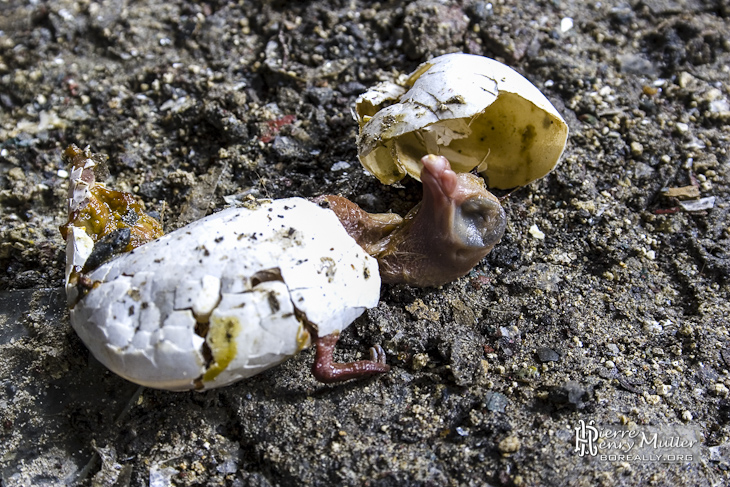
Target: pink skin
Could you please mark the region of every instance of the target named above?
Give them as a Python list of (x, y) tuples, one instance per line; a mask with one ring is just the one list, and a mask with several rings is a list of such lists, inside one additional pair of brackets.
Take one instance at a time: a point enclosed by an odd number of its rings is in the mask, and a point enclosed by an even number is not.
[(437, 194), (444, 198), (452, 198), (456, 197), (459, 190), (457, 174), (452, 170), (448, 161), (445, 157), (441, 156), (427, 155), (420, 160), (423, 165), (421, 176), (422, 183), (428, 186), (428, 190), (434, 198)]

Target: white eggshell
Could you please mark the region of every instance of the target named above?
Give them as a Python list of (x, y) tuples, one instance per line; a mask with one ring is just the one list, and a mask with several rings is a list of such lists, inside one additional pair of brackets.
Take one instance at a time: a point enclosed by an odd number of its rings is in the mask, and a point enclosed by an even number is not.
[[(255, 374), (285, 360), (310, 344), (310, 337), (305, 324), (315, 327), (319, 336), (343, 330), (366, 309), (376, 305), (379, 298), (380, 280), (376, 261), (367, 255), (345, 231), (333, 212), (300, 198), (291, 198), (263, 204), (256, 209), (234, 208), (221, 211), (142, 246), (99, 267), (87, 276), (95, 286), (70, 310), (73, 327), (98, 360), (116, 373), (134, 382), (152, 387), (177, 390), (218, 387)], [(69, 246), (78, 245), (70, 239)]]
[(421, 65), (405, 82), (411, 88), (403, 94), (389, 84), (380, 84), (358, 98), (355, 107), (361, 128), (358, 144), (359, 157), (363, 165), (385, 184), (391, 184), (408, 174), (418, 179), (421, 171), (420, 158), (427, 154), (445, 155), (456, 172), (468, 172), (475, 168), (482, 173), (490, 187), (511, 188), (526, 184), (547, 174), (557, 163), (567, 141), (568, 126), (546, 97), (530, 82), (508, 66), (486, 57), (457, 53), (437, 57)]
[(76, 301), (77, 294), (75, 288), (68, 286), (72, 273), (81, 269), (91, 253), (94, 247), (94, 243), (91, 237), (89, 237), (85, 230), (79, 227), (71, 226), (69, 229), (68, 242), (66, 250), (66, 259), (65, 282), (69, 305)]
[(402, 96), (406, 92), (405, 88), (393, 82), (387, 81), (379, 83), (370, 89), (365, 93), (361, 94), (356, 101), (356, 118), (361, 125), (365, 123), (383, 107), (391, 104)]

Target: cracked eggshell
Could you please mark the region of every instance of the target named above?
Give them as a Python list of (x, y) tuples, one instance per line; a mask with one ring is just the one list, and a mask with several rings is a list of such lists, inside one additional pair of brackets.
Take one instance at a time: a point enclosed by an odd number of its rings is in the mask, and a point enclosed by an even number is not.
[(360, 127), (358, 150), (361, 163), (383, 183), (392, 184), (408, 174), (419, 180), (421, 168), (419, 161), (426, 154), (445, 155), (456, 172), (468, 172), (475, 168), (483, 175), (490, 187), (505, 189), (521, 186), (544, 176), (555, 167), (567, 141), (569, 127), (547, 98), (530, 82), (508, 66), (486, 57), (457, 53), (440, 56), (421, 65), (405, 82), (408, 91), (393, 83), (382, 83), (359, 97), (356, 103), (356, 114)]
[(75, 269), (81, 269), (93, 250), (94, 246), (93, 239), (87, 234), (85, 230), (79, 227), (72, 226), (69, 231), (66, 253), (65, 286), (66, 286), (68, 303), (70, 305), (76, 302), (78, 295), (76, 288), (70, 284), (71, 276)]
[[(315, 327), (319, 336), (343, 330), (367, 308), (375, 307), (379, 299), (380, 279), (376, 261), (365, 253), (345, 231), (333, 212), (300, 198), (290, 198), (262, 204), (257, 209), (234, 208), (221, 211), (126, 253), (101, 266), (87, 275), (94, 286), (70, 311), (72, 326), (97, 359), (120, 376), (146, 386), (174, 390), (214, 388), (256, 374), (281, 362), (310, 345), (309, 327)], [(68, 246), (76, 245), (71, 238)]]

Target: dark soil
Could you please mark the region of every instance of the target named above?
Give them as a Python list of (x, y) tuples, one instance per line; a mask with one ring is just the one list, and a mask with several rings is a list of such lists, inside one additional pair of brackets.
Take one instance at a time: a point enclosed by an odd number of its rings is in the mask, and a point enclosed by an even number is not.
[[(53, 485), (116, 486), (435, 485), (550, 486), (727, 485), (730, 480), (730, 303), (730, 10), (723, 0), (571, 1), (305, 1), (32, 1), (6, 0), (0, 8), (0, 486)], [(339, 359), (355, 359), (372, 344), (383, 344), (393, 371), (383, 377), (324, 387), (310, 376), (311, 350), (255, 378), (205, 393), (142, 390), (109, 372), (93, 359), (70, 327), (62, 285), (65, 249), (57, 227), (65, 222), (67, 178), (60, 154), (70, 142), (109, 155), (109, 187), (138, 193), (148, 210), (161, 213), (167, 231), (239, 200), (339, 193), (374, 211), (406, 212), (421, 196), (414, 180), (386, 188), (358, 164), (351, 108), (356, 96), (377, 82), (408, 72), (434, 55), (457, 51), (486, 55), (508, 63), (541, 88), (567, 120), (572, 134), (561, 163), (549, 176), (512, 194), (504, 203), (510, 221), (503, 241), (471, 274), (437, 290), (384, 285), (380, 302), (342, 335)], [(695, 427), (702, 437), (701, 457), (686, 465), (602, 460), (575, 452), (575, 430), (580, 420), (636, 428), (680, 424)], [(712, 207), (690, 212), (661, 189), (695, 186), (703, 197), (716, 197)], [(560, 28), (564, 18), (573, 19), (572, 29)]]

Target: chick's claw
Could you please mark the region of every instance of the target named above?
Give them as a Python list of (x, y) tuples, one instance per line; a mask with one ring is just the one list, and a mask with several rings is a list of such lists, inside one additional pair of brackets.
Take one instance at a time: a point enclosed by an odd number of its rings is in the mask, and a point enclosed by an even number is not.
[(387, 359), (386, 353), (382, 347), (378, 344), (370, 348), (370, 361), (373, 362), (384, 364), (386, 363), (386, 357)]
[(339, 333), (334, 333), (316, 339), (316, 352), (315, 361), (312, 370), (313, 375), (319, 381), (325, 383), (333, 383), (345, 381), (351, 379), (358, 379), (387, 372), (391, 369), (385, 362), (386, 357), (384, 350), (379, 346), (370, 348), (371, 360), (363, 360), (355, 362), (345, 363), (335, 363), (332, 355), (336, 344), (339, 339)]

